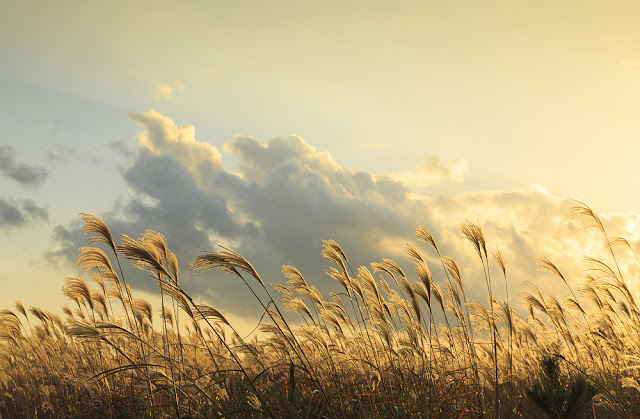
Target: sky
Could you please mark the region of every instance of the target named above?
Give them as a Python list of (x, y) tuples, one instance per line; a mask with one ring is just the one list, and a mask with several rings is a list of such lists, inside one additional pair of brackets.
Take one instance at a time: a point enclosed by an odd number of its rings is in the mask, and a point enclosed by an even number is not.
[[(247, 307), (248, 290), (223, 273), (195, 275), (188, 268), (196, 250), (213, 250), (224, 244), (247, 256), (269, 283), (282, 282), (281, 264), (293, 265), (323, 291), (335, 290), (324, 272), (331, 265), (321, 257), (322, 240), (336, 239), (355, 267), (391, 257), (413, 271), (404, 251), (419, 224), (425, 226), (462, 267), (472, 295), (481, 300), (487, 296), (473, 248), (463, 240), (458, 226), (467, 220), (481, 223), (491, 251), (503, 251), (514, 291), (526, 280), (545, 285), (562, 295), (568, 291), (536, 268), (536, 256), (548, 256), (569, 273), (571, 285), (577, 286), (586, 268), (580, 261), (585, 254), (598, 256), (602, 251), (596, 235), (580, 232), (567, 216), (575, 198), (597, 210), (612, 236), (625, 236), (636, 250), (640, 239), (640, 178), (636, 170), (640, 149), (640, 33), (637, 2), (542, 1), (538, 2), (492, 1), (456, 1), (382, 2), (208, 1), (166, 2), (4, 1), (0, 6), (0, 188), (1, 307), (12, 308), (15, 301), (56, 311), (66, 300), (61, 290), (64, 277), (83, 275), (75, 265), (78, 249), (85, 244), (79, 212), (91, 213), (104, 218), (114, 233), (137, 237), (148, 228), (163, 233), (180, 260), (184, 289), (241, 321), (255, 318), (257, 310)], [(152, 300), (158, 294), (151, 279), (129, 268), (132, 287)], [(630, 279), (639, 274), (637, 266), (629, 266)], [(437, 282), (445, 274), (432, 267)], [(435, 264), (432, 251), (419, 245)]]

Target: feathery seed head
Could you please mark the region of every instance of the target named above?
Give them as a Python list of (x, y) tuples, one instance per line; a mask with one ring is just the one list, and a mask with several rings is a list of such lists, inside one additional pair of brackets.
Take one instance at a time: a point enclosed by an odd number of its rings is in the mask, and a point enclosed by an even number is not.
[(568, 286), (567, 281), (561, 272), (547, 257), (543, 256), (539, 256), (537, 259), (539, 262), (538, 266), (540, 271), (548, 272), (553, 274), (557, 276)]
[(348, 262), (346, 256), (338, 244), (333, 240), (326, 240), (328, 241), (323, 241), (322, 256), (338, 267), (342, 271), (346, 273), (346, 267), (345, 262)]
[(578, 226), (580, 231), (586, 230), (591, 228), (595, 228), (604, 233), (605, 231), (602, 223), (600, 219), (594, 211), (588, 206), (581, 201), (575, 200), (578, 205), (571, 208), (570, 213), (570, 217), (575, 221)]
[(442, 258), (442, 261), (450, 275), (451, 275), (459, 286), (464, 293), (464, 288), (463, 288), (460, 270), (458, 265), (455, 261), (450, 255), (447, 255)]
[(480, 258), (486, 260), (487, 258), (487, 254), (485, 238), (481, 228), (478, 224), (474, 224), (468, 221), (466, 221), (460, 228), (465, 238), (471, 242), (474, 247)]
[(506, 279), (507, 272), (506, 274), (506, 264), (504, 258), (504, 256), (502, 252), (498, 250), (494, 253), (492, 255), (494, 259), (500, 268), (503, 273), (503, 275)]
[(23, 304), (19, 301), (16, 301), (15, 306), (16, 308), (22, 315), (26, 317), (26, 311)]
[(421, 225), (419, 225), (415, 232), (415, 235), (417, 239), (433, 247), (440, 256), (440, 252), (438, 248), (434, 238), (433, 238), (432, 234)]
[(228, 272), (240, 277), (238, 270), (244, 271), (256, 279), (263, 288), (266, 289), (263, 281), (251, 263), (240, 254), (224, 246), (220, 246), (223, 250), (220, 252), (207, 252), (201, 255), (196, 256), (191, 263), (192, 268), (198, 273), (201, 273), (216, 268), (222, 271)]
[(85, 247), (80, 248), (80, 252), (77, 260), (77, 264), (85, 273), (92, 268), (104, 268), (109, 272), (113, 272), (112, 266), (106, 254), (102, 249), (95, 247), (89, 247), (85, 246)]
[(68, 297), (80, 304), (87, 303), (93, 310), (93, 302), (90, 289), (87, 283), (83, 278), (75, 277), (67, 277), (63, 286), (63, 293)]
[(84, 235), (91, 234), (96, 234), (97, 237), (88, 238), (87, 242), (90, 244), (101, 242), (107, 244), (116, 254), (116, 246), (110, 231), (107, 225), (100, 217), (86, 213), (80, 213), (84, 222), (83, 231)]
[(379, 272), (383, 272), (387, 274), (394, 282), (398, 287), (399, 285), (398, 281), (394, 274), (388, 267), (383, 261), (383, 263), (373, 262), (372, 264), (371, 262), (371, 267), (375, 273)]
[(169, 277), (172, 277), (163, 266), (160, 253), (156, 247), (141, 239), (137, 240), (129, 237), (129, 236), (122, 234), (120, 237), (121, 245), (117, 246), (117, 250), (133, 262), (134, 266), (140, 269), (145, 270), (153, 274), (162, 275)]

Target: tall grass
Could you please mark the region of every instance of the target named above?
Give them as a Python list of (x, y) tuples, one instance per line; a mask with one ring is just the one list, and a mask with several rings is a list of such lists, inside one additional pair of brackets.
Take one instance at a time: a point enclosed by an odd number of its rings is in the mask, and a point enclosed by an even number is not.
[[(580, 227), (598, 230), (610, 255), (606, 261), (587, 257), (588, 272), (578, 290), (572, 289), (560, 269), (548, 257), (540, 256), (539, 267), (562, 281), (570, 294), (565, 299), (543, 293), (532, 283), (521, 295), (524, 317), (511, 307), (506, 262), (501, 252), (490, 253), (481, 226), (466, 221), (460, 231), (478, 255), (486, 286), (486, 301), (468, 300), (460, 267), (451, 255), (442, 255), (434, 236), (420, 225), (415, 236), (426, 248), (408, 244), (405, 252), (416, 268), (409, 274), (390, 258), (354, 269), (338, 242), (325, 241), (321, 255), (328, 261), (327, 275), (336, 281), (341, 291), (324, 295), (293, 266), (282, 266), (286, 283), (267, 285), (250, 262), (229, 247), (196, 255), (190, 266), (206, 280), (211, 269), (226, 272), (243, 282), (264, 314), (259, 336), (242, 337), (221, 312), (192, 298), (181, 288), (178, 261), (159, 232), (147, 231), (137, 240), (122, 234), (117, 245), (107, 225), (98, 216), (82, 214), (89, 245), (80, 249), (78, 264), (95, 285), (75, 276), (64, 279), (63, 291), (71, 303), (58, 314), (16, 303), (15, 308), (0, 311), (0, 417), (537, 417), (545, 412), (561, 417), (628, 417), (640, 408), (640, 387), (636, 381), (640, 364), (640, 311), (620, 265), (619, 252), (633, 252), (625, 239), (608, 236), (600, 219), (588, 206), (578, 202), (572, 213)], [(134, 296), (126, 281), (123, 258), (157, 282), (160, 305), (157, 315), (149, 302)], [(494, 293), (498, 284), (494, 272), (500, 272), (507, 298), (499, 302)], [(430, 267), (426, 261), (436, 259), (440, 263)]]

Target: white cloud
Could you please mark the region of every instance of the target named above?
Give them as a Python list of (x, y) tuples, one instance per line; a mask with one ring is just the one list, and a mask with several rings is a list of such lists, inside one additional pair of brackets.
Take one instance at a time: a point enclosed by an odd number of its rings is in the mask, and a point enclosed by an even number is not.
[(353, 197), (363, 197), (373, 195), (382, 195), (388, 198), (392, 197), (396, 200), (404, 200), (407, 196), (408, 190), (399, 183), (386, 176), (376, 176), (363, 172), (341, 167), (328, 152), (320, 152), (297, 136), (290, 136), (271, 140), (262, 145), (256, 138), (236, 136), (232, 142), (226, 143), (223, 147), (223, 151), (236, 155), (239, 159), (238, 166), (243, 178), (252, 182), (264, 182), (277, 168), (290, 165), (308, 168), (311, 173), (319, 173), (326, 177), (328, 182), (333, 185), (338, 185), (348, 194)]
[(437, 185), (447, 181), (462, 182), (469, 169), (469, 165), (466, 160), (462, 160), (456, 163), (444, 163), (439, 157), (432, 156), (420, 167), (411, 171), (403, 171), (390, 175), (391, 178), (413, 188), (423, 188)]
[(154, 98), (159, 101), (163, 100), (168, 102), (178, 96), (182, 96), (184, 93), (184, 86), (181, 80), (177, 80), (173, 86), (169, 84), (160, 84), (157, 88), (154, 94)]
[(156, 100), (164, 99), (167, 100), (172, 98), (173, 96), (173, 90), (171, 86), (169, 85), (163, 84), (158, 87), (154, 96)]
[(184, 86), (181, 80), (177, 80), (175, 84), (175, 89), (177, 94), (181, 96), (182, 95), (184, 94)]

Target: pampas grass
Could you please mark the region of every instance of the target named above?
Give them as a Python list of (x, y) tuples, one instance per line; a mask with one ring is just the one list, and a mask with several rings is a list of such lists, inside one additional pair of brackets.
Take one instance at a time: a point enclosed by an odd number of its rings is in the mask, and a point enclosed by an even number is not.
[[(538, 268), (563, 283), (570, 295), (564, 298), (546, 294), (531, 282), (520, 296), (523, 317), (514, 307), (514, 299), (509, 296), (508, 264), (501, 252), (488, 253), (488, 242), (479, 225), (465, 221), (460, 230), (480, 259), (486, 287), (486, 302), (468, 299), (459, 263), (450, 255), (443, 255), (434, 236), (422, 225), (416, 229), (417, 244), (408, 244), (405, 251), (416, 272), (407, 275), (397, 262), (387, 259), (353, 269), (345, 251), (334, 240), (324, 241), (322, 256), (328, 261), (327, 276), (335, 281), (341, 292), (324, 295), (293, 266), (282, 266), (285, 283), (266, 284), (252, 263), (228, 247), (197, 254), (190, 268), (206, 277), (212, 269), (231, 274), (246, 286), (263, 312), (258, 335), (243, 338), (223, 313), (185, 293), (180, 284), (178, 261), (163, 235), (149, 230), (137, 239), (122, 234), (117, 245), (106, 223), (96, 215), (82, 214), (88, 246), (79, 249), (78, 264), (88, 278), (67, 277), (61, 289), (71, 302), (61, 308), (62, 316), (17, 302), (14, 309), (0, 310), (0, 417), (508, 417), (537, 417), (545, 410), (569, 417), (628, 417), (640, 408), (638, 377), (640, 345), (640, 310), (620, 267), (619, 252), (633, 252), (625, 238), (609, 237), (600, 218), (586, 205), (578, 201), (572, 213), (580, 229), (595, 229), (602, 237), (609, 259), (585, 258), (586, 276), (576, 291), (551, 259), (540, 255)], [(157, 283), (161, 307), (155, 308), (147, 300), (135, 297), (127, 284), (123, 260), (129, 260), (132, 268), (143, 270)], [(567, 404), (554, 409), (544, 400), (561, 395)], [(503, 280), (506, 298), (500, 302), (493, 293)], [(497, 283), (493, 272), (501, 273)]]

